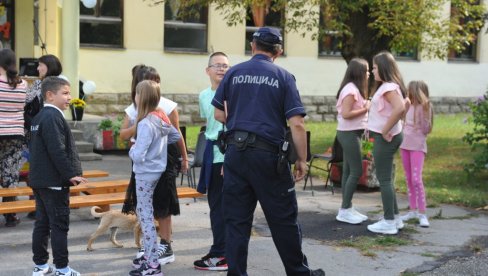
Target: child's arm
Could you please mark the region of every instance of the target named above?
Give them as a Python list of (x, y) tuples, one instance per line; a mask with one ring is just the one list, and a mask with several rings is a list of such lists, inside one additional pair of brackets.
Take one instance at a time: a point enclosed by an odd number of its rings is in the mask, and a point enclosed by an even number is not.
[(130, 157), (134, 163), (142, 163), (144, 160), (154, 135), (152, 132), (150, 127), (144, 123), (139, 122), (137, 129), (137, 138), (135, 144), (131, 148), (129, 152)]
[(432, 130), (432, 111), (431, 107), (427, 112), (429, 114), (424, 114), (426, 113), (421, 105), (417, 108), (421, 110), (420, 123), (422, 125), (420, 125), (422, 133), (425, 135), (429, 134)]
[(126, 115), (122, 124), (119, 136), (120, 136), (120, 138), (124, 140), (128, 140), (135, 135), (135, 124), (129, 127), (129, 122), (130, 120), (128, 116)]
[(172, 144), (178, 142), (181, 138), (179, 131), (173, 126), (171, 126), (170, 131), (168, 134), (168, 144)]

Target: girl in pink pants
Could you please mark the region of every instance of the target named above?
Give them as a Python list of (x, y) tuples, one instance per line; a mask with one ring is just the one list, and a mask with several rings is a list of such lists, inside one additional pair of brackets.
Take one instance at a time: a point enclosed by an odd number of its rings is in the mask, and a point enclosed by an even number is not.
[(404, 221), (414, 218), (419, 220), (420, 226), (425, 227), (429, 227), (429, 222), (425, 213), (426, 209), (426, 199), (422, 176), (424, 161), (427, 150), (426, 138), (432, 129), (433, 116), (432, 107), (428, 98), (429, 93), (427, 85), (422, 81), (411, 81), (408, 86), (408, 98), (411, 104), (405, 116), (404, 125), (404, 139), (400, 147), (403, 164), (408, 188), (409, 204), (410, 208), (409, 212), (399, 217)]

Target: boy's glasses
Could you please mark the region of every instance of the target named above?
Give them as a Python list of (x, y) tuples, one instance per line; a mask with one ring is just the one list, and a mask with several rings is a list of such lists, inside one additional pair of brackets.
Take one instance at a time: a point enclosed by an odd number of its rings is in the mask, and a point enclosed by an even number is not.
[(230, 68), (230, 66), (226, 64), (214, 64), (212, 65), (207, 66), (213, 68), (214, 68), (218, 70), (226, 70)]

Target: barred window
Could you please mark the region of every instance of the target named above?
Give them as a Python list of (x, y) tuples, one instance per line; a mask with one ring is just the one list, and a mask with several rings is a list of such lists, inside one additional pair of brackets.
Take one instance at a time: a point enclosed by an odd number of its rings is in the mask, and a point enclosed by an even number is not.
[(123, 48), (123, 0), (97, 0), (97, 4), (92, 8), (86, 8), (84, 5), (80, 4), (80, 46), (91, 47), (98, 47)]

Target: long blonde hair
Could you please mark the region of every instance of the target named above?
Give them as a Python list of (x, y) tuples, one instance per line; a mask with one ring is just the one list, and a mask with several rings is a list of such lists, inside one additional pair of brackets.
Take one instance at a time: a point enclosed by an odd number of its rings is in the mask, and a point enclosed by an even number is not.
[(136, 89), (136, 95), (139, 95), (139, 103), (137, 106), (137, 110), (138, 112), (136, 122), (136, 139), (137, 137), (137, 124), (147, 116), (150, 112), (155, 111), (158, 106), (160, 99), (160, 86), (157, 82), (150, 80), (144, 80), (137, 84)]
[[(411, 81), (408, 85), (408, 96), (410, 100), (412, 106), (415, 108), (420, 105), (423, 109), (424, 113), (431, 121), (433, 124), (433, 120), (432, 107), (429, 98), (429, 92), (427, 84), (421, 80), (416, 81)], [(416, 119), (414, 114), (414, 121), (416, 124)], [(416, 114), (416, 112), (413, 113)]]

